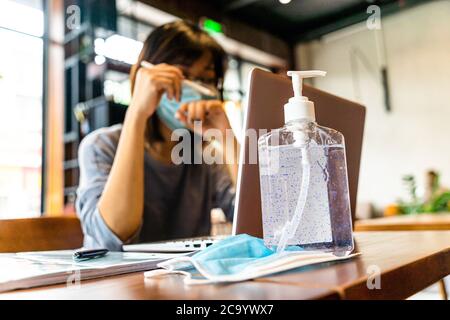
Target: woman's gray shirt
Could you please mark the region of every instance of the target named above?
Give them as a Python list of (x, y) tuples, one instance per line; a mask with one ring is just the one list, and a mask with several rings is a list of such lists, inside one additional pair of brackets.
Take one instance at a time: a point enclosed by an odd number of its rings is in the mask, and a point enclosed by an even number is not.
[[(211, 227), (210, 216), (211, 209), (221, 208), (229, 220), (232, 220), (234, 205), (235, 191), (227, 170), (222, 165), (193, 164), (166, 165), (154, 160), (146, 151), (144, 162), (144, 205), (143, 220), (138, 232), (125, 243), (136, 243), (208, 235)], [(109, 229), (99, 212), (97, 205), (104, 188), (112, 166), (122, 127), (120, 124), (111, 127), (99, 129), (85, 137), (80, 145), (79, 152), (80, 184), (77, 193), (76, 208), (82, 224), (84, 235), (84, 246), (88, 248), (103, 247), (116, 251), (120, 251), (124, 243)], [(117, 203), (124, 200), (117, 195)]]

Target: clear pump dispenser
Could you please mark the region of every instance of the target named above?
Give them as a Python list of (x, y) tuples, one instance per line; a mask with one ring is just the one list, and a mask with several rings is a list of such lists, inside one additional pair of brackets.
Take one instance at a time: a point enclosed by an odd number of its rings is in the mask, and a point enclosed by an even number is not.
[(315, 250), (333, 252), (337, 255), (348, 255), (354, 248), (344, 140), (343, 135), (338, 131), (318, 125), (315, 121), (314, 103), (302, 95), (302, 82), (303, 78), (327, 75), (322, 71), (290, 71), (287, 75), (292, 76), (294, 95), (284, 107), (285, 117), (285, 126), (260, 137), (258, 142), (264, 241), (266, 245), (279, 251), (290, 250)]

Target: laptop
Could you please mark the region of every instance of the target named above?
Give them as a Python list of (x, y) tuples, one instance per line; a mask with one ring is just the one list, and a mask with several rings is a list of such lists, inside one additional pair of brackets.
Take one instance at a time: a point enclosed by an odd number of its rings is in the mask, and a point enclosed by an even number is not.
[[(354, 221), (364, 126), (365, 120), (365, 107), (361, 105), (314, 88), (304, 84), (304, 95), (315, 103), (316, 120), (320, 125), (336, 129), (344, 135), (346, 146), (347, 165), (352, 216)], [(290, 78), (255, 68), (250, 72), (247, 106), (244, 117), (244, 129), (256, 129), (257, 133), (261, 129), (269, 130), (279, 128), (284, 125), (284, 105), (293, 94)], [(246, 136), (241, 147), (240, 162), (238, 176), (232, 234), (236, 235), (245, 233), (259, 238), (263, 238), (259, 174), (259, 168), (257, 162), (250, 160), (250, 148), (258, 147), (250, 144), (249, 137)], [(203, 237), (150, 243), (126, 245), (122, 248), (126, 251), (153, 252), (191, 252), (200, 251), (227, 236), (218, 237)]]

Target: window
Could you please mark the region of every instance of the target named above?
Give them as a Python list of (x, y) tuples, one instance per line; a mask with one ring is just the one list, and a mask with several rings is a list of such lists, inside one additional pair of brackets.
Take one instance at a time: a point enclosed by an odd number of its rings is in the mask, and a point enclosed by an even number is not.
[(0, 5), (0, 42), (2, 46), (0, 54), (0, 219), (39, 216), (41, 211), (41, 184), (42, 151), (43, 105), (42, 101), (43, 89), (43, 50), (44, 14), (41, 0), (1, 0)]
[(230, 57), (228, 61), (228, 65), (224, 81), (224, 98), (229, 100), (238, 101), (242, 99), (243, 93), (241, 80), (239, 69), (239, 61), (235, 59)]

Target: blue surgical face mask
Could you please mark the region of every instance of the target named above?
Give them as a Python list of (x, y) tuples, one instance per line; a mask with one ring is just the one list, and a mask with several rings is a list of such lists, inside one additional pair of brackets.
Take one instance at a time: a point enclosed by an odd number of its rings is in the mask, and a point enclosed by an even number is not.
[(286, 251), (278, 253), (266, 247), (263, 240), (244, 234), (235, 236), (231, 236), (191, 256), (182, 256), (157, 264), (161, 269), (146, 272), (145, 277), (150, 278), (170, 273), (177, 273), (186, 275), (185, 284), (198, 284), (243, 281), (302, 267), (314, 268), (313, 264), (348, 259), (356, 254), (337, 257), (331, 252), (304, 251), (302, 248), (295, 246), (288, 247)]
[(179, 102), (174, 99), (170, 101), (165, 93), (162, 97), (156, 112), (160, 119), (172, 130), (182, 129), (187, 127), (174, 116), (178, 110), (183, 103), (188, 103), (193, 101), (206, 100), (217, 99), (217, 96), (213, 97), (203, 95), (189, 86), (183, 85), (182, 88), (182, 92), (180, 102)]

